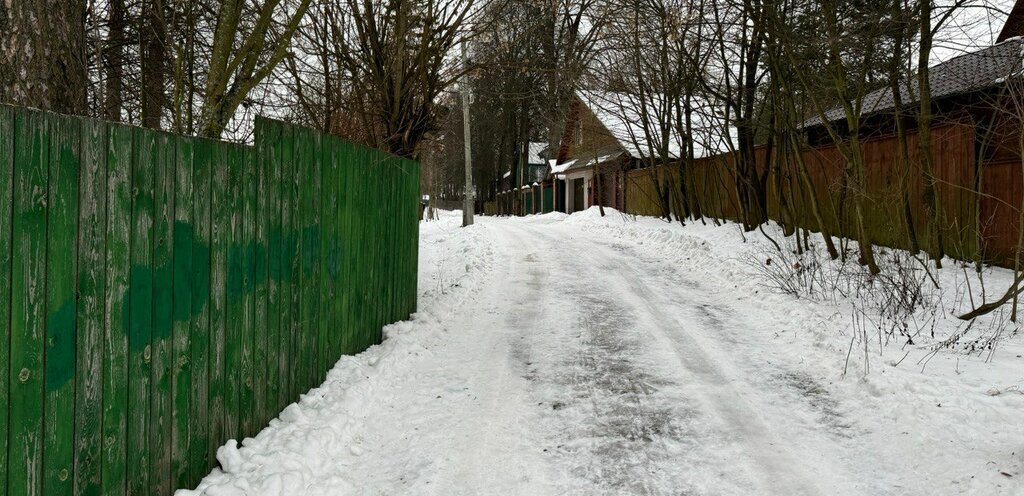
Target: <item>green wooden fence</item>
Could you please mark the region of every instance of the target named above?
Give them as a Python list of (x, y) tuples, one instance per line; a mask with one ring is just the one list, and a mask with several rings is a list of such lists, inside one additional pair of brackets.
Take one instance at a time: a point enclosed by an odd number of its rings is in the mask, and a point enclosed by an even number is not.
[(177, 136), (161, 132), (0, 105), (0, 335), (0, 492), (9, 496), (79, 494), (170, 495), (175, 488), (192, 487), (216, 464), (215, 452), (225, 441), (254, 435), (285, 406), (319, 383), (341, 354), (358, 352), (380, 341), (382, 325), (409, 317), (416, 303), (419, 165), (314, 131), (271, 120), (257, 120), (255, 147)]

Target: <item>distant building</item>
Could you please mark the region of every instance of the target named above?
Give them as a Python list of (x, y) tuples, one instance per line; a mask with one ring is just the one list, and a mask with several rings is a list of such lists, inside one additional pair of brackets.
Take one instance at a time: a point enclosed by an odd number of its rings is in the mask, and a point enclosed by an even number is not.
[[(557, 161), (550, 169), (558, 184), (562, 184), (559, 193), (564, 198), (565, 212), (570, 213), (583, 210), (597, 204), (621, 210), (625, 209), (626, 171), (673, 162), (679, 159), (684, 142), (674, 130), (663, 133), (652, 132), (657, 126), (658, 117), (669, 114), (657, 110), (658, 103), (649, 98), (643, 100), (632, 94), (581, 90), (577, 92), (570, 105), (568, 119), (557, 155)], [(704, 107), (694, 112), (694, 158), (700, 158), (726, 150), (726, 133), (714, 130), (712, 112)]]

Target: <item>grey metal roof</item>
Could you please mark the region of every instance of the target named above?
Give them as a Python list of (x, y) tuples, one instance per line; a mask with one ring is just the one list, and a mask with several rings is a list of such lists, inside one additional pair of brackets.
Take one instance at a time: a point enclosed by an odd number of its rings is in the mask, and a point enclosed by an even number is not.
[(599, 150), (583, 154), (572, 160), (567, 161), (558, 168), (558, 173), (566, 173), (579, 170), (592, 168), (597, 165), (619, 159), (628, 156), (627, 152), (616, 146), (602, 148)]
[[(936, 100), (992, 87), (1021, 72), (1022, 64), (1022, 48), (1024, 48), (1024, 39), (1014, 38), (981, 50), (958, 56), (931, 68), (929, 77), (932, 98)], [(885, 88), (869, 93), (864, 97), (861, 115), (891, 110), (895, 107), (891, 89)], [(911, 81), (901, 89), (902, 99), (907, 104), (918, 102), (916, 78), (910, 77)], [(837, 105), (826, 112), (827, 119), (831, 122), (845, 118), (845, 114), (841, 106)], [(823, 123), (818, 115), (803, 122), (805, 128)], [(913, 88), (914, 97), (910, 93), (909, 88)]]

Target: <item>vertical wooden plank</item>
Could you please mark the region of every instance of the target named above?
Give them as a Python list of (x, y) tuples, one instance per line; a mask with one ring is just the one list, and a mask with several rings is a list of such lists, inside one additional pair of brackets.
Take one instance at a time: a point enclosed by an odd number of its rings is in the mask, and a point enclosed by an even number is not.
[(292, 219), (295, 237), (294, 246), (295, 250), (293, 264), (294, 272), (292, 297), (294, 306), (292, 310), (293, 328), (292, 346), (294, 375), (292, 387), (293, 402), (305, 391), (305, 373), (308, 362), (305, 352), (308, 348), (304, 333), (305, 328), (304, 323), (306, 316), (303, 312), (303, 285), (305, 278), (303, 267), (304, 242), (306, 232), (304, 198), (307, 152), (302, 128), (291, 126), (294, 147), (291, 171), (295, 181), (292, 187)]
[(242, 297), (242, 270), (244, 249), (243, 228), (244, 201), (243, 194), (242, 159), (239, 147), (230, 144), (227, 148), (228, 184), (228, 193), (229, 237), (227, 280), (227, 317), (225, 337), (225, 364), (224, 413), (225, 437), (218, 441), (222, 443), (229, 438), (240, 440), (239, 407), (242, 387), (241, 374)]
[(394, 189), (396, 178), (397, 164), (392, 156), (387, 162), (385, 168), (386, 174), (384, 188), (386, 192), (384, 198), (383, 207), (386, 217), (385, 242), (386, 248), (393, 258), (393, 262), (385, 264), (383, 276), (384, 301), (383, 305), (384, 325), (394, 321), (394, 276), (403, 261), (402, 254), (395, 242), (395, 229), (398, 223), (400, 212), (400, 202), (396, 201), (398, 192)]
[(342, 295), (342, 310), (345, 315), (345, 334), (343, 338), (343, 353), (352, 354), (356, 348), (358, 339), (357, 334), (358, 324), (357, 306), (358, 288), (359, 284), (356, 264), (354, 259), (360, 248), (354, 212), (355, 204), (358, 200), (357, 190), (358, 186), (358, 179), (357, 168), (360, 164), (359, 147), (349, 143), (347, 148), (343, 174), (345, 184), (342, 216), (344, 224), (343, 243), (343, 252), (345, 256), (343, 267), (343, 277), (344, 283)]
[(79, 225), (78, 321), (75, 417), (75, 467), (74, 493), (81, 495), (99, 494), (101, 481), (100, 460), (102, 441), (102, 402), (105, 316), (107, 183), (107, 126), (100, 121), (86, 120), (82, 126)]
[(341, 186), (342, 198), (340, 202), (340, 218), (342, 226), (341, 236), (342, 256), (341, 268), (340, 310), (343, 316), (341, 344), (341, 353), (350, 354), (354, 351), (354, 341), (355, 318), (353, 314), (353, 297), (355, 289), (355, 279), (353, 259), (356, 254), (352, 215), (356, 160), (356, 148), (350, 143), (345, 143), (341, 168), (342, 182)]
[(249, 431), (249, 435), (255, 435), (269, 420), (269, 406), (267, 400), (268, 351), (267, 347), (268, 329), (267, 301), (268, 285), (267, 215), (268, 211), (267, 184), (267, 166), (269, 162), (269, 150), (266, 143), (265, 130), (262, 121), (257, 121), (255, 147), (252, 151), (253, 163), (256, 168), (255, 172), (254, 191), (251, 202), (254, 209), (254, 239), (253, 243), (254, 263), (254, 339), (253, 362), (254, 411), (252, 415), (255, 430)]
[(296, 312), (298, 327), (296, 333), (296, 346), (295, 350), (297, 374), (296, 398), (307, 391), (310, 365), (310, 340), (308, 334), (308, 324), (311, 313), (309, 308), (310, 282), (311, 269), (308, 262), (311, 252), (309, 221), (311, 214), (311, 196), (308, 191), (312, 189), (311, 183), (308, 138), (308, 131), (297, 126), (294, 130), (295, 144), (295, 175), (301, 179), (296, 192), (296, 206), (298, 210), (296, 217), (296, 224), (299, 241), (298, 245), (299, 253), (298, 276), (296, 289), (298, 305)]
[(380, 226), (386, 226), (387, 220), (382, 214), (384, 202), (379, 199), (384, 198), (383, 186), (387, 165), (385, 153), (377, 151), (375, 155), (375, 160), (371, 167), (370, 181), (373, 201), (370, 206), (373, 212), (374, 225), (377, 226), (372, 232), (371, 244), (372, 270), (371, 278), (372, 294), (370, 301), (372, 308), (372, 315), (371, 328), (373, 335), (373, 343), (378, 342), (382, 323), (381, 306), (383, 298), (381, 281), (382, 272), (381, 253), (383, 249), (382, 243), (384, 233)]
[(292, 264), (291, 319), (292, 319), (291, 352), (292, 375), (291, 382), (291, 401), (297, 401), (304, 390), (303, 370), (308, 362), (304, 357), (305, 346), (303, 337), (302, 290), (302, 245), (304, 230), (302, 211), (302, 202), (303, 170), (301, 166), (304, 155), (301, 134), (298, 128), (291, 126), (293, 156), (290, 165), (291, 181), (290, 202), (292, 233), (293, 239), (291, 245), (293, 251), (290, 255)]
[(358, 208), (355, 218), (360, 233), (356, 236), (360, 241), (360, 253), (364, 254), (358, 267), (359, 271), (358, 279), (360, 284), (357, 312), (359, 319), (359, 326), (360, 339), (357, 346), (358, 351), (367, 347), (371, 317), (369, 301), (371, 297), (372, 284), (371, 279), (373, 268), (373, 262), (371, 256), (373, 232), (365, 227), (372, 224), (373, 206), (367, 203), (371, 198), (372, 193), (369, 189), (367, 168), (375, 156), (372, 152), (364, 149), (361, 158), (358, 170)]
[(320, 241), (317, 260), (318, 268), (318, 285), (319, 289), (317, 326), (318, 342), (318, 369), (315, 383), (322, 383), (334, 362), (331, 358), (333, 352), (330, 347), (328, 335), (329, 325), (333, 306), (330, 300), (330, 296), (332, 292), (329, 271), (328, 260), (333, 232), (331, 228), (333, 217), (330, 213), (330, 183), (328, 179), (332, 169), (331, 164), (333, 160), (332, 144), (329, 137), (317, 133), (319, 144), (318, 151), (319, 173), (318, 190), (319, 205), (317, 223), (320, 233)]
[(359, 237), (363, 254), (359, 279), (361, 285), (359, 306), (361, 338), (357, 349), (361, 350), (368, 346), (371, 341), (373, 314), (372, 300), (373, 296), (373, 275), (375, 267), (375, 261), (373, 257), (373, 239), (376, 231), (368, 228), (376, 221), (374, 204), (372, 203), (373, 193), (370, 175), (367, 170), (376, 159), (376, 152), (364, 150), (364, 159), (358, 170), (360, 179), (359, 188), (360, 199), (359, 203), (359, 211), (356, 217), (360, 231)]
[(410, 263), (408, 245), (409, 231), (412, 227), (410, 214), (411, 200), (414, 196), (408, 185), (408, 179), (411, 172), (408, 161), (402, 160), (398, 163), (399, 171), (395, 198), (400, 206), (399, 215), (396, 220), (396, 248), (402, 255), (402, 264), (394, 279), (398, 291), (394, 299), (395, 311), (395, 320), (404, 320), (409, 316), (406, 312), (406, 297), (408, 288), (406, 282), (406, 276)]
[(312, 142), (312, 180), (313, 188), (311, 192), (312, 198), (312, 211), (311, 226), (313, 230), (312, 249), (310, 263), (313, 274), (311, 287), (312, 293), (311, 316), (313, 344), (312, 350), (314, 367), (311, 374), (309, 388), (316, 387), (322, 383), (326, 368), (323, 355), (322, 315), (322, 296), (324, 291), (321, 267), (321, 240), (326, 234), (323, 230), (321, 224), (323, 220), (321, 191), (323, 159), (321, 134), (317, 132), (311, 132)]
[(129, 350), (130, 310), (129, 287), (131, 247), (133, 228), (132, 203), (132, 166), (133, 130), (124, 126), (110, 125), (107, 149), (107, 163), (106, 276), (103, 381), (103, 406), (102, 491), (103, 495), (124, 495), (126, 490), (126, 453), (129, 379)]
[(141, 129), (135, 129), (133, 152), (132, 195), (131, 272), (129, 286), (129, 372), (127, 450), (129, 458), (126, 491), (129, 496), (150, 494), (150, 463), (151, 459), (149, 431), (150, 416), (151, 366), (151, 344), (153, 317), (153, 271), (154, 180), (156, 169), (156, 138), (153, 132)]
[(381, 209), (384, 215), (383, 221), (385, 226), (382, 233), (383, 244), (388, 251), (389, 258), (393, 257), (394, 262), (384, 264), (381, 273), (381, 289), (382, 293), (381, 306), (381, 319), (382, 325), (390, 322), (391, 316), (392, 290), (391, 279), (395, 269), (401, 261), (401, 255), (397, 251), (392, 243), (394, 228), (396, 224), (396, 210), (395, 193), (392, 189), (395, 169), (394, 157), (388, 157), (382, 165), (380, 177), (381, 182), (382, 196), (385, 200), (381, 202)]
[(242, 233), (241, 252), (241, 313), (240, 354), (239, 435), (235, 438), (239, 441), (253, 434), (255, 429), (260, 428), (255, 423), (255, 402), (254, 365), (253, 361), (255, 334), (255, 321), (254, 317), (255, 305), (254, 231), (255, 223), (255, 166), (253, 149), (249, 147), (240, 147), (240, 173), (241, 181), (240, 188)]
[(420, 196), (420, 188), (421, 168), (418, 163), (413, 163), (414, 172), (409, 180), (409, 185), (412, 204), (409, 207), (413, 210), (410, 214), (410, 231), (411, 235), (408, 246), (410, 251), (411, 263), (407, 277), (409, 282), (408, 301), (408, 309), (406, 313), (410, 315), (417, 311), (418, 299), (418, 274), (419, 232), (421, 220), (419, 213), (418, 204)]
[(398, 228), (401, 224), (403, 210), (402, 201), (402, 191), (398, 189), (399, 174), (401, 165), (399, 160), (392, 159), (389, 168), (388, 196), (389, 200), (387, 204), (388, 210), (388, 243), (389, 251), (395, 254), (396, 263), (389, 263), (386, 280), (387, 298), (386, 323), (397, 321), (396, 289), (398, 289), (398, 283), (397, 276), (401, 271), (405, 262), (404, 252), (400, 246)]
[[(372, 300), (374, 311), (373, 329), (375, 338), (382, 326), (382, 308), (384, 298), (382, 288), (383, 265), (381, 261), (380, 251), (383, 247), (388, 219), (383, 216), (385, 201), (376, 201), (373, 206), (374, 210), (374, 216), (380, 226), (386, 226), (382, 229), (374, 229), (374, 272), (373, 276), (374, 294)], [(373, 198), (384, 198), (384, 184), (386, 183), (387, 161), (383, 153), (378, 153), (378, 160), (373, 166), (372, 182), (374, 194)]]
[(286, 366), (281, 345), (281, 288), (283, 275), (281, 271), (281, 245), (283, 241), (281, 221), (281, 211), (280, 192), (281, 176), (280, 172), (282, 147), (280, 133), (280, 125), (275, 121), (266, 120), (264, 124), (263, 143), (268, 154), (265, 158), (266, 162), (265, 183), (261, 188), (264, 194), (264, 208), (266, 212), (267, 270), (267, 304), (266, 308), (267, 324), (267, 404), (271, 418), (275, 416), (284, 405), (282, 398), (282, 372)]
[(282, 276), (280, 304), (281, 320), (280, 330), (281, 340), (280, 344), (282, 359), (281, 371), (282, 377), (281, 408), (295, 400), (296, 364), (295, 353), (296, 323), (298, 302), (297, 279), (298, 275), (297, 260), (299, 236), (295, 217), (297, 210), (295, 202), (295, 190), (298, 179), (294, 165), (294, 135), (292, 126), (281, 124), (281, 138), (282, 153), (280, 175), (282, 230), (281, 266)]
[(44, 366), (46, 396), (44, 408), (44, 471), (43, 494), (71, 494), (73, 488), (75, 364), (76, 324), (77, 307), (76, 294), (78, 214), (78, 186), (81, 125), (79, 119), (48, 114), (50, 140), (48, 206), (47, 219), (47, 306)]
[(18, 109), (15, 119), (15, 164), (13, 178), (14, 201), (12, 222), (13, 234), (10, 355), (10, 403), (20, 407), (9, 411), (8, 495), (40, 495), (42, 490), (43, 412), (43, 353), (45, 329), (46, 225), (48, 176), (48, 143), (45, 117), (40, 113)]
[(171, 386), (172, 408), (170, 447), (170, 485), (171, 489), (187, 487), (192, 483), (190, 468), (190, 418), (194, 412), (190, 405), (192, 381), (191, 341), (193, 313), (192, 288), (192, 254), (195, 241), (193, 218), (193, 140), (179, 136), (174, 141), (176, 148), (176, 158), (173, 172), (174, 182), (172, 299), (173, 315), (171, 366)]
[[(12, 217), (13, 205), (14, 137), (15, 133), (14, 112), (11, 107), (0, 105), (0, 405), (10, 405), (10, 347), (11, 330), (10, 325), (11, 293)], [(8, 421), (9, 409), (5, 406), (0, 408), (0, 486), (6, 494), (8, 478), (8, 438), (10, 431), (10, 425)]]
[(340, 316), (338, 302), (338, 292), (340, 280), (340, 259), (341, 255), (340, 238), (338, 230), (338, 208), (339, 198), (338, 194), (341, 152), (339, 145), (341, 141), (332, 137), (327, 137), (325, 158), (326, 162), (324, 180), (322, 184), (325, 199), (323, 209), (326, 229), (325, 242), (322, 254), (326, 265), (321, 269), (327, 282), (327, 293), (325, 297), (325, 331), (327, 347), (327, 358), (324, 374), (333, 367), (340, 355)]
[(301, 392), (305, 393), (316, 384), (316, 378), (319, 374), (318, 345), (319, 275), (319, 229), (318, 223), (319, 191), (319, 142), (310, 130), (302, 129), (302, 148), (304, 152), (303, 161), (300, 165), (304, 179), (302, 194), (303, 219), (302, 290), (302, 312), (305, 365), (304, 382)]
[(173, 256), (171, 250), (173, 246), (174, 196), (175, 138), (165, 133), (158, 133), (156, 139), (156, 154), (154, 192), (153, 267), (153, 318), (151, 348), (151, 361), (150, 470), (151, 494), (170, 494), (170, 464), (172, 405), (171, 377), (172, 373), (172, 349), (171, 334), (173, 326), (172, 285)]
[(216, 450), (231, 434), (225, 434), (225, 405), (226, 393), (225, 362), (227, 325), (227, 283), (228, 249), (230, 242), (230, 200), (228, 182), (229, 167), (227, 153), (228, 146), (223, 143), (212, 143), (214, 158), (212, 162), (210, 218), (212, 227), (211, 236), (210, 306), (209, 343), (209, 424), (207, 454), (208, 461), (212, 464), (216, 458)]
[(244, 229), (245, 245), (245, 261), (243, 277), (243, 304), (242, 323), (243, 329), (242, 366), (243, 381), (241, 402), (243, 419), (243, 434), (238, 440), (255, 435), (263, 425), (262, 418), (257, 403), (260, 388), (256, 364), (256, 352), (258, 336), (256, 318), (256, 202), (256, 190), (259, 160), (255, 148), (248, 147), (244, 149), (243, 175), (244, 179), (245, 221)]
[(389, 205), (391, 210), (389, 226), (389, 241), (390, 245), (398, 257), (398, 264), (389, 264), (388, 289), (388, 323), (393, 322), (400, 319), (399, 314), (400, 313), (398, 299), (402, 288), (400, 276), (404, 270), (406, 262), (406, 255), (402, 242), (403, 216), (405, 212), (404, 203), (405, 198), (402, 178), (403, 172), (401, 159), (393, 159), (391, 166), (392, 173), (389, 188), (391, 199)]
[(191, 346), (192, 384), (190, 395), (189, 431), (190, 435), (190, 481), (195, 482), (205, 474), (211, 464), (208, 454), (209, 432), (209, 362), (211, 290), (210, 285), (211, 263), (211, 177), (214, 153), (214, 146), (207, 140), (195, 140), (193, 152), (193, 226), (191, 294), (192, 304)]
[(346, 260), (351, 256), (348, 252), (348, 239), (346, 211), (348, 207), (348, 171), (351, 167), (351, 148), (347, 140), (339, 140), (337, 153), (338, 163), (337, 177), (335, 187), (338, 191), (338, 197), (335, 214), (338, 222), (338, 295), (337, 299), (338, 309), (338, 355), (348, 354), (347, 346), (348, 342), (348, 325), (349, 319), (346, 299), (348, 291), (348, 268)]

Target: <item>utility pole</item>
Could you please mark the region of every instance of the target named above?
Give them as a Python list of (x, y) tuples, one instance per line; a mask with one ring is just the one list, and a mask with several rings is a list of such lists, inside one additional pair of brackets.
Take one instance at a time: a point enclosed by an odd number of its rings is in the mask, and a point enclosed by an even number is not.
[(469, 80), (468, 67), (469, 66), (465, 39), (461, 44), (462, 55), (464, 66), (467, 70), (462, 77), (462, 102), (464, 125), (465, 171), (465, 181), (463, 211), (463, 228), (473, 224), (473, 212), (474, 206), (472, 172), (471, 165), (471, 151), (470, 106), (471, 97)]

